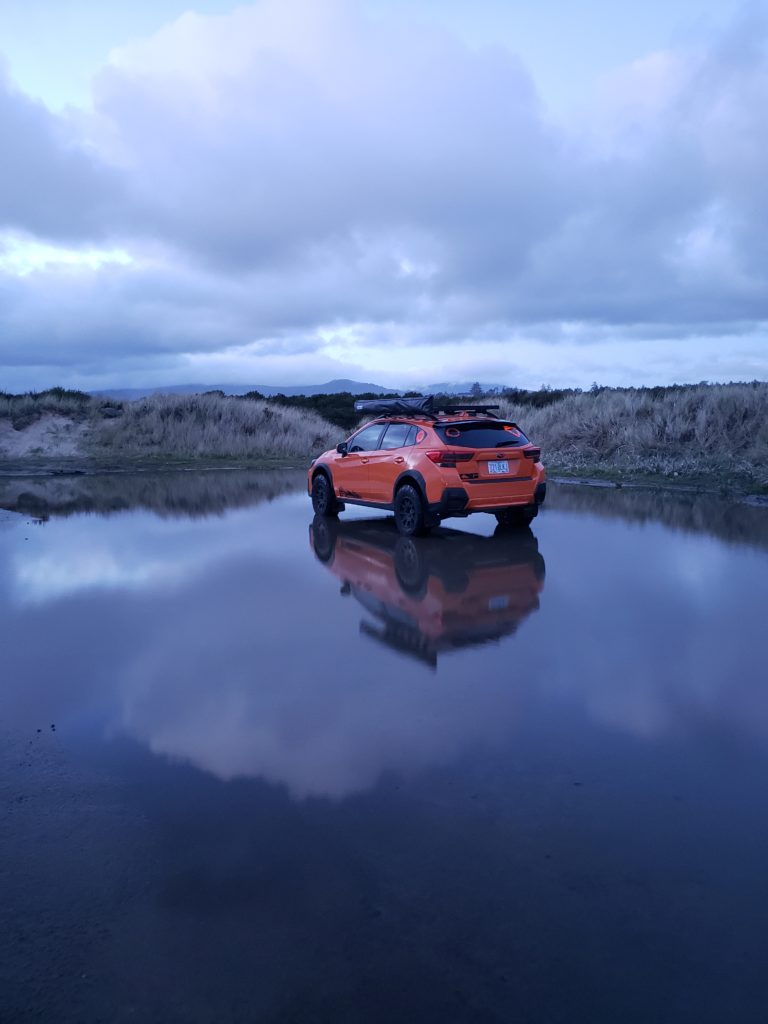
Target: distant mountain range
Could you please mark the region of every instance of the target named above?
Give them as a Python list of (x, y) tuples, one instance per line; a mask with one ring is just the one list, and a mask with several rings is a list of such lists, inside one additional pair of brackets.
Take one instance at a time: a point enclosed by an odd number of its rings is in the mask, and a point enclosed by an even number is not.
[[(403, 389), (387, 388), (377, 384), (346, 379), (337, 379), (321, 384), (285, 386), (276, 386), (260, 384), (241, 385), (227, 384), (186, 384), (139, 388), (107, 389), (92, 392), (94, 395), (122, 400), (133, 400), (156, 394), (192, 395), (212, 391), (222, 391), (227, 395), (243, 395), (249, 392), (256, 391), (266, 396), (281, 394), (288, 396), (327, 394), (346, 392), (354, 394), (371, 393), (379, 395), (401, 393), (405, 390), (419, 390), (425, 394), (469, 394), (473, 383), (445, 383), (435, 384), (419, 389)], [(493, 386), (482, 384), (483, 390), (489, 390)]]

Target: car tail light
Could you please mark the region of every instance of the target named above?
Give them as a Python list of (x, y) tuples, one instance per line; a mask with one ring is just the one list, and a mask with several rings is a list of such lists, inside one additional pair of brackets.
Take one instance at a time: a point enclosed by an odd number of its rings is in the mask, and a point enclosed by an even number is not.
[(538, 448), (525, 449), (524, 453), (524, 457), (536, 463), (540, 462), (541, 450)]
[(444, 468), (455, 468), (457, 463), (470, 461), (473, 457), (472, 452), (458, 451), (447, 449), (441, 450), (430, 450), (425, 453), (427, 458), (435, 464)]

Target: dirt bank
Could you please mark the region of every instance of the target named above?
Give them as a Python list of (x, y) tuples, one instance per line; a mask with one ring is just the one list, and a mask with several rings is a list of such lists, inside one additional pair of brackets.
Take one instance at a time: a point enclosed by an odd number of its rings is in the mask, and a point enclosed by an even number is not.
[(13, 460), (28, 458), (63, 458), (84, 457), (86, 453), (86, 440), (89, 432), (90, 424), (76, 421), (68, 417), (51, 413), (45, 413), (38, 419), (22, 429), (16, 429), (9, 419), (0, 419), (0, 459)]

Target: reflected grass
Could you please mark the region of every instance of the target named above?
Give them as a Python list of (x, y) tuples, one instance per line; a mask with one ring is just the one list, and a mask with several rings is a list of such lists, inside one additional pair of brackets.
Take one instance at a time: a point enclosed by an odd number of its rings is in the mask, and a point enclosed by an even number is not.
[(596, 487), (560, 482), (550, 484), (545, 510), (555, 509), (621, 519), (632, 523), (659, 522), (669, 527), (691, 534), (709, 534), (729, 543), (753, 546), (768, 550), (768, 509), (708, 494), (657, 489), (604, 487)]
[(229, 509), (253, 506), (305, 487), (306, 475), (301, 469), (220, 470), (198, 471), (172, 471), (91, 475), (26, 476), (0, 478), (0, 508), (40, 519), (89, 513), (108, 515), (135, 509), (143, 509), (168, 518), (198, 518), (222, 514)]

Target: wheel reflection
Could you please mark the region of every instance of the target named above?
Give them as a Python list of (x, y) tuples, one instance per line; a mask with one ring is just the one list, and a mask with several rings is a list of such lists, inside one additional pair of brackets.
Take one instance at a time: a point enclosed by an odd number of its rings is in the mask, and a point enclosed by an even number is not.
[(341, 596), (352, 596), (370, 613), (360, 621), (361, 633), (401, 653), (410, 655), (435, 668), (442, 652), (497, 641), (514, 633), (521, 622), (538, 608), (545, 577), (545, 563), (531, 529), (511, 531), (499, 528), (491, 538), (444, 528), (422, 538), (400, 536), (391, 520), (359, 520), (347, 522), (316, 516), (310, 526), (310, 544), (318, 560), (341, 581)]

